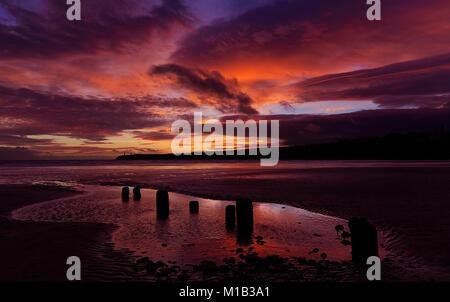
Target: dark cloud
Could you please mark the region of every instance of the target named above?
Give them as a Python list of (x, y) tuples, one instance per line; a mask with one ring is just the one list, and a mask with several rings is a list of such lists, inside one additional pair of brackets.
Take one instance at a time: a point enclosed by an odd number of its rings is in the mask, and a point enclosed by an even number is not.
[(10, 135), (11, 129), (0, 129), (0, 145), (21, 146), (27, 145), (27, 146), (39, 144), (41, 145), (44, 144), (52, 144), (52, 140), (48, 139), (40, 139), (30, 138), (24, 135)]
[[(173, 54), (173, 60), (183, 62), (190, 62), (194, 64), (213, 63), (219, 59), (228, 58), (238, 59), (243, 56), (249, 55), (259, 56), (260, 54), (289, 55), (297, 51), (297, 42), (312, 40), (317, 38), (321, 30), (317, 29), (316, 37), (312, 33), (314, 25), (300, 22), (304, 20), (316, 20), (316, 24), (325, 17), (327, 11), (341, 12), (345, 9), (338, 9), (339, 5), (346, 6), (348, 1), (338, 4), (334, 1), (301, 1), (272, 1), (267, 4), (250, 10), (230, 20), (225, 19), (219, 20), (210, 25), (204, 26), (184, 39), (178, 51)], [(335, 22), (335, 17), (328, 20)], [(349, 15), (345, 12), (344, 16)]]
[(286, 101), (280, 101), (279, 104), (287, 111), (291, 112), (295, 112), (295, 108), (292, 105), (292, 104)]
[(198, 104), (194, 102), (183, 97), (174, 98), (164, 97), (147, 96), (143, 97), (139, 97), (134, 100), (138, 101), (146, 106), (150, 107), (151, 106), (163, 108), (175, 108), (173, 109), (179, 108), (183, 110), (183, 112), (188, 109), (198, 108)]
[(63, 135), (79, 138), (94, 140), (101, 140), (110, 135), (118, 135), (121, 131), (165, 125), (170, 120), (161, 115), (153, 113), (156, 108), (164, 107), (166, 110), (172, 107), (176, 110), (182, 108), (191, 108), (196, 105), (184, 99), (168, 99), (160, 97), (147, 97), (128, 99), (124, 98), (116, 99), (94, 98), (52, 94), (22, 88), (18, 89), (0, 86), (0, 119), (2, 123), (0, 127), (0, 135), (7, 135), (11, 144), (14, 140), (23, 141), (23, 136), (44, 134)]
[(382, 106), (387, 107), (415, 106), (439, 108), (448, 104), (450, 96), (450, 52), (448, 54), (394, 64), (373, 69), (367, 69), (344, 73), (327, 75), (309, 79), (293, 85), (294, 89), (297, 89), (298, 98), (302, 101), (350, 100), (365, 100), (369, 99)]
[(443, 124), (450, 125), (450, 110), (424, 109), (413, 109), (409, 110), (395, 109), (387, 109), (383, 110), (367, 110), (344, 114), (328, 115), (299, 115), (285, 118), (281, 117), (280, 126), (280, 132), (286, 143), (290, 145), (298, 145), (312, 143), (333, 142), (341, 139), (350, 138), (381, 136), (394, 132), (399, 133), (404, 133), (416, 131), (428, 131), (437, 132)]
[(177, 133), (172, 133), (165, 131), (159, 130), (157, 131), (133, 131), (132, 135), (133, 134), (135, 138), (152, 141), (166, 140), (173, 139), (176, 134)]
[(444, 108), (450, 108), (450, 94), (444, 94), (440, 95), (409, 95), (395, 96), (391, 95), (379, 96), (374, 98), (374, 102), (380, 105), (385, 108), (411, 107), (422, 108), (437, 108), (435, 109)]
[(39, 153), (29, 149), (22, 147), (11, 148), (9, 147), (0, 147), (0, 160), (35, 160), (40, 158)]
[(178, 84), (197, 93), (218, 98), (218, 100), (214, 104), (221, 112), (230, 112), (250, 114), (255, 114), (258, 112), (252, 106), (253, 100), (246, 94), (241, 91), (236, 80), (226, 80), (218, 71), (208, 72), (201, 69), (193, 69), (175, 64), (167, 64), (155, 66), (149, 72), (150, 75), (174, 75)]
[[(365, 1), (357, 0), (338, 1), (334, 0), (300, 0), (296, 1), (286, 0), (274, 0), (269, 3), (253, 9), (231, 19), (222, 19), (200, 28), (185, 38), (176, 52), (172, 55), (172, 61), (180, 64), (197, 66), (224, 67), (234, 63), (261, 62), (262, 66), (267, 62), (283, 64), (316, 70), (341, 70), (349, 66), (361, 64), (386, 64), (407, 58), (417, 57), (449, 51), (450, 37), (447, 30), (449, 2), (442, 0), (424, 2), (420, 0), (400, 0), (383, 3), (382, 22), (369, 22), (365, 17), (368, 6)], [(413, 17), (416, 21), (411, 23)]]
[[(66, 19), (67, 1), (53, 0), (43, 0), (32, 3), (25, 2), (23, 3), (7, 0), (0, 5), (10, 16), (11, 22), (0, 23), (0, 59), (19, 58), (32, 58), (53, 59), (57, 56), (70, 55), (76, 53), (92, 54), (99, 51), (106, 52), (128, 52), (134, 47), (146, 42), (156, 31), (167, 34), (172, 28), (187, 27), (193, 20), (180, 0), (164, 0), (161, 5), (146, 5), (145, 2), (132, 0), (94, 0), (82, 1), (82, 21), (71, 22)], [(32, 6), (28, 10), (27, 5)]]

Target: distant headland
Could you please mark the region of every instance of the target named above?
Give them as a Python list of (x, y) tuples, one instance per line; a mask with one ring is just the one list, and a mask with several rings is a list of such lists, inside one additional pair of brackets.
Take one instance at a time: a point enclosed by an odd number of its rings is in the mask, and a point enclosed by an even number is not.
[[(404, 134), (392, 133), (382, 137), (375, 137), (351, 139), (345, 139), (334, 142), (319, 144), (311, 144), (299, 146), (280, 147), (280, 159), (283, 160), (441, 160), (450, 159), (450, 132), (442, 131), (438, 133), (426, 132), (417, 132)], [(172, 154), (134, 154), (117, 156), (116, 160), (258, 160), (265, 156), (257, 155), (250, 155), (247, 149), (245, 155), (209, 156), (205, 154), (199, 155), (184, 155), (176, 156)]]

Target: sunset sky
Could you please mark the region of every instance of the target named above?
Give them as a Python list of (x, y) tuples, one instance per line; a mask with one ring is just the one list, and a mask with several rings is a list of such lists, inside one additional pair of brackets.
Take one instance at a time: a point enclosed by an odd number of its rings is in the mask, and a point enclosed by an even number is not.
[(366, 20), (366, 0), (247, 0), (166, 0), (162, 1), (104, 0), (82, 0), (82, 20), (70, 22), (66, 18), (67, 5), (61, 0), (0, 0), (0, 159), (79, 159), (113, 158), (124, 153), (169, 153), (172, 136), (170, 125), (175, 119), (192, 119), (194, 111), (202, 111), (205, 118), (280, 119), (281, 145), (297, 145), (337, 140), (341, 138), (383, 135), (393, 131), (437, 131), (442, 124), (450, 125), (450, 0), (382, 0), (382, 21)]

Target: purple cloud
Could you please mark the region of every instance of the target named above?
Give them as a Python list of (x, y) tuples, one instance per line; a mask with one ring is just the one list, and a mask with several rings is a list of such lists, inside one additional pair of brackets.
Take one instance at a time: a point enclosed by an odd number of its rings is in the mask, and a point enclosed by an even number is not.
[(22, 147), (17, 147), (13, 148), (7, 147), (0, 147), (0, 160), (35, 160), (40, 158), (40, 154), (39, 153), (29, 149)]
[(154, 66), (149, 72), (150, 75), (174, 75), (178, 84), (197, 93), (219, 98), (220, 100), (214, 103), (215, 107), (222, 112), (231, 112), (249, 114), (254, 114), (258, 113), (257, 110), (252, 107), (253, 100), (246, 94), (241, 91), (236, 80), (226, 80), (218, 71), (208, 72), (201, 69), (193, 69), (175, 64), (167, 64), (163, 65)]
[(0, 86), (0, 120), (4, 121), (0, 131), (0, 135), (7, 135), (9, 141), (13, 142), (14, 137), (44, 134), (62, 135), (92, 140), (101, 140), (110, 135), (118, 135), (121, 131), (166, 125), (170, 120), (160, 114), (153, 113), (156, 108), (162, 108), (178, 110), (184, 108), (194, 108), (195, 104), (183, 98), (172, 98), (152, 97), (111, 99), (50, 94), (23, 88), (18, 89)]
[[(155, 5), (133, 0), (129, 1), (121, 0), (110, 1), (106, 0), (82, 1), (82, 20), (77, 22), (67, 21), (65, 13), (68, 7), (64, 1), (54, 0), (42, 0), (37, 3), (25, 3), (19, 4), (15, 1), (8, 0), (0, 5), (10, 16), (11, 22), (0, 23), (0, 59), (29, 58), (49, 59), (78, 53), (91, 54), (99, 51), (106, 52), (129, 52), (133, 46), (138, 46), (147, 41), (156, 31), (167, 34), (171, 29), (190, 26), (192, 18), (183, 3), (178, 0), (164, 0), (161, 5)], [(36, 9), (27, 9), (26, 5), (31, 6)]]
[(309, 79), (292, 85), (297, 94), (300, 102), (308, 102), (334, 100), (365, 100), (370, 99), (384, 107), (390, 107), (413, 106), (438, 108), (448, 106), (450, 98), (450, 53), (421, 59), (403, 62), (372, 69), (366, 69), (343, 73), (326, 75)]

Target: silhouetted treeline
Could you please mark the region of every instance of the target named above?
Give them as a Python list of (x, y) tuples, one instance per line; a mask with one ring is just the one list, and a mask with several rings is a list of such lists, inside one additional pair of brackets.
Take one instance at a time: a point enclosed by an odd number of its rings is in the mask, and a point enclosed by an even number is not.
[[(440, 133), (431, 133), (427, 132), (402, 134), (390, 134), (383, 137), (378, 137), (351, 139), (346, 139), (329, 143), (287, 147), (280, 148), (280, 160), (321, 159), (344, 159), (348, 160), (357, 159), (394, 159), (398, 160), (405, 159), (429, 160), (446, 159), (450, 159), (450, 132), (441, 131)], [(217, 159), (220, 160), (243, 160), (260, 159), (262, 155), (248, 155), (248, 149), (245, 155), (224, 156), (190, 155), (186, 155), (176, 156), (172, 154), (143, 154), (123, 155), (118, 157), (119, 160), (161, 160), (178, 159), (187, 160), (191, 159), (198, 160), (202, 159), (207, 160)]]
[(280, 159), (419, 159), (426, 159), (430, 160), (437, 159), (450, 159), (450, 132), (437, 133), (439, 134), (427, 133), (390, 134), (382, 137), (351, 139), (341, 140), (337, 142), (322, 144), (308, 145), (283, 148), (280, 152)]

